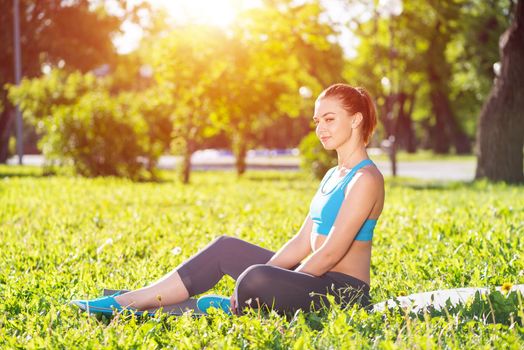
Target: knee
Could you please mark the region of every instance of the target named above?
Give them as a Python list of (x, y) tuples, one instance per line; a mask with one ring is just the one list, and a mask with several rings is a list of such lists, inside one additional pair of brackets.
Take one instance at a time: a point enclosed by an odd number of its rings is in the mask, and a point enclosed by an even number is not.
[(226, 235), (222, 235), (218, 237), (212, 242), (212, 246), (218, 249), (222, 250), (231, 246), (232, 246), (237, 239), (233, 237)]
[(261, 294), (261, 291), (268, 286), (271, 282), (271, 271), (272, 267), (264, 264), (255, 264), (246, 269), (238, 278), (236, 284), (237, 293), (244, 296), (251, 297), (257, 296), (257, 294)]
[(242, 242), (244, 241), (236, 237), (234, 237), (227, 235), (221, 235), (215, 239), (216, 242), (220, 242), (222, 244), (233, 244), (238, 242)]
[(264, 305), (272, 305), (271, 294), (272, 294), (270, 290), (272, 281), (272, 272), (273, 266), (262, 264), (257, 264), (249, 267), (241, 274), (237, 280), (235, 292), (237, 303), (237, 312), (241, 313), (248, 308), (258, 308)]
[(233, 237), (226, 235), (221, 235), (215, 239), (216, 242), (220, 242), (227, 241), (229, 239)]

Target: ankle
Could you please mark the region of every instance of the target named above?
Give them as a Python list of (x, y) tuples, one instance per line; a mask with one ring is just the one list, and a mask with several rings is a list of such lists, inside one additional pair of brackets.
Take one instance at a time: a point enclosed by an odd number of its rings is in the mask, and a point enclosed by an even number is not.
[(115, 296), (114, 299), (116, 302), (122, 306), (124, 305), (125, 301), (125, 299), (123, 295), (117, 295), (119, 296)]

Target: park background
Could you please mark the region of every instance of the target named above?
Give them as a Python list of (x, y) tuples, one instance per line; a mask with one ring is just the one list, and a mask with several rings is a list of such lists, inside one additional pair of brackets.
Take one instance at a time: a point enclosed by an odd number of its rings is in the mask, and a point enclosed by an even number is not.
[[(0, 171), (0, 345), (8, 347), (148, 347), (215, 348), (436, 347), (522, 347), (524, 334), (522, 301), (511, 286), (523, 283), (524, 177), (524, 5), (522, 0), (376, 1), (309, 0), (212, 1), (1, 1), (0, 86)], [(493, 288), (493, 293), (456, 308), (420, 315), (398, 312), (372, 315), (357, 309), (333, 310), (323, 315), (299, 314), (292, 319), (254, 314), (236, 320), (219, 313), (206, 318), (94, 319), (78, 313), (67, 305), (68, 299), (99, 296), (102, 288), (134, 288), (149, 284), (219, 235), (228, 233), (275, 251), (298, 230), (320, 177), (336, 162), (336, 155), (324, 151), (313, 133), (312, 117), (315, 98), (324, 88), (337, 81), (365, 87), (375, 97), (380, 123), (370, 145), (370, 155), (386, 174), (387, 201), (374, 242), (372, 262), (372, 301), (423, 291), (474, 286)], [(229, 295), (235, 283), (226, 277), (213, 291)], [(36, 158), (38, 165), (26, 165)]]

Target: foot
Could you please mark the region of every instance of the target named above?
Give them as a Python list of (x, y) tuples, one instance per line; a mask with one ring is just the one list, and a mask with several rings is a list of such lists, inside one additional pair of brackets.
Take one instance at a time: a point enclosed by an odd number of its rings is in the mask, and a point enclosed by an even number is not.
[(231, 311), (230, 298), (225, 296), (211, 294), (200, 297), (197, 301), (197, 306), (202, 312), (207, 313), (208, 308), (216, 308), (221, 309), (227, 314), (231, 315), (232, 313)]
[(114, 310), (118, 311), (122, 311), (123, 307), (114, 299), (120, 293), (117, 293), (110, 296), (101, 297), (96, 299), (90, 300), (72, 300), (69, 304), (76, 306), (82, 310), (91, 313), (103, 314), (108, 315), (112, 315)]

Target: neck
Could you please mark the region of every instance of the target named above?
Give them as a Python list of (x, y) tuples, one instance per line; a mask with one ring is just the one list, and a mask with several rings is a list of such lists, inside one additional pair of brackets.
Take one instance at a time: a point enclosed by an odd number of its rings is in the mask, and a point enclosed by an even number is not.
[(337, 150), (338, 163), (338, 167), (352, 168), (364, 159), (369, 158), (364, 144), (358, 140), (352, 140), (356, 138), (352, 138), (346, 143), (340, 146)]

